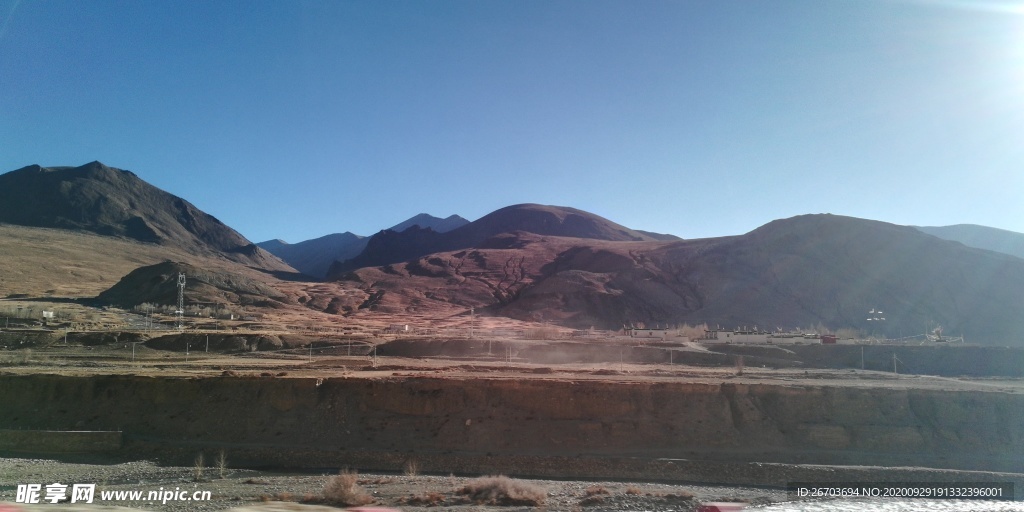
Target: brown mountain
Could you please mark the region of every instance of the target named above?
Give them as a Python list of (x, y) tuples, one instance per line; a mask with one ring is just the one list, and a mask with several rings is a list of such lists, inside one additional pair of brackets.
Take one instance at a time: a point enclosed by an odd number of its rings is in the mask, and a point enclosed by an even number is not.
[(178, 291), (177, 278), (179, 272), (186, 273), (185, 299), (187, 304), (208, 304), (276, 307), (286, 300), (284, 294), (263, 283), (229, 271), (201, 268), (185, 263), (169, 261), (136, 269), (125, 276), (114, 286), (100, 294), (97, 299), (100, 303), (111, 304), (127, 308), (144, 303), (176, 304)]
[[(968, 340), (1012, 344), (1024, 343), (1024, 262), (1018, 258), (971, 248), (921, 233), (914, 228), (833, 215), (808, 215), (772, 222), (742, 236), (672, 242), (595, 240), (520, 233), (499, 235), (476, 244), (474, 248), (438, 252), (406, 262), (355, 270), (340, 279), (365, 291), (360, 303), (339, 308), (346, 312), (375, 308), (391, 312), (477, 307), (508, 317), (557, 322), (569, 326), (618, 328), (625, 324), (707, 323), (728, 328), (755, 326), (770, 330), (822, 324), (833, 329), (849, 327), (891, 337), (920, 334), (941, 324), (949, 334), (965, 334)], [(866, 322), (869, 310), (885, 310), (885, 322)]]
[(654, 241), (670, 235), (649, 234), (627, 228), (602, 217), (575, 208), (530, 204), (519, 204), (499, 209), (477, 220), (447, 232), (439, 233), (429, 228), (411, 227), (401, 232), (386, 230), (373, 236), (362, 253), (352, 259), (334, 264), (328, 273), (328, 279), (335, 279), (347, 272), (359, 268), (385, 265), (411, 260), (428, 254), (475, 247), (497, 235), (516, 232), (525, 232), (541, 235), (611, 241)]
[(109, 167), (99, 162), (92, 162), (79, 167), (44, 167), (33, 165), (0, 175), (0, 223), (88, 232), (183, 249), (191, 253), (222, 256), (241, 263), (272, 271), (293, 271), (290, 267), (271, 254), (257, 247), (235, 231), (183, 199), (168, 193), (143, 181), (131, 172)]

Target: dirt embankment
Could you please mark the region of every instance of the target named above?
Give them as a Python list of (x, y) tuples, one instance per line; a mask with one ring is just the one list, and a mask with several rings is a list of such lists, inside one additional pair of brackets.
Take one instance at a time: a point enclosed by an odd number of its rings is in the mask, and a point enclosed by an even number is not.
[[(228, 450), (235, 461), (303, 467), (364, 467), (377, 463), (379, 469), (399, 469), (402, 461), (417, 457), (426, 466), (461, 460), (480, 468), (480, 460), (517, 461), (519, 473), (530, 473), (531, 460), (562, 460), (565, 466), (578, 457), (641, 460), (673, 458), (716, 461), (916, 466), (1024, 472), (1024, 395), (1014, 393), (756, 384), (706, 384), (675, 382), (635, 382), (414, 378), (258, 378), (254, 377), (156, 378), (133, 376), (66, 377), (51, 375), (0, 376), (0, 403), (4, 404), (0, 428), (122, 430), (127, 451), (179, 455), (186, 461), (202, 450)], [(560, 467), (563, 476), (585, 476), (596, 471), (580, 461), (578, 475)]]
[(595, 342), (581, 341), (550, 341), (490, 340), (482, 338), (473, 340), (457, 339), (398, 339), (378, 346), (378, 354), (391, 356), (497, 360), (504, 358), (510, 348), (514, 361), (544, 364), (591, 363), (667, 363), (705, 366), (732, 367), (741, 355), (746, 366), (778, 368), (860, 369), (893, 372), (895, 355), (897, 372), (903, 374), (985, 377), (1024, 377), (1024, 348), (1012, 347), (935, 344), (924, 346), (902, 345), (822, 345), (815, 342), (803, 345), (788, 344), (784, 345), (708, 343), (700, 346), (702, 350), (678, 343), (658, 342), (638, 345), (639, 340)]

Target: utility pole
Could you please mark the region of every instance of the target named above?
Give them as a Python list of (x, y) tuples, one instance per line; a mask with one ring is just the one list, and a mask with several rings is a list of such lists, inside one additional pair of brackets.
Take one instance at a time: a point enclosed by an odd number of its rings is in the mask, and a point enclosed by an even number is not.
[(866, 369), (865, 368), (864, 349), (863, 345), (861, 348), (861, 362), (862, 370)]
[(469, 331), (469, 338), (472, 339), (473, 337), (474, 318), (475, 308), (471, 306), (471, 310), (470, 311), (471, 315)]
[(893, 360), (894, 374), (898, 376), (897, 363), (897, 358), (895, 353), (893, 353)]
[(183, 318), (184, 310), (184, 291), (186, 283), (186, 277), (183, 272), (179, 272), (177, 280), (178, 292), (178, 301), (176, 313), (177, 317), (177, 329), (181, 332), (184, 328)]
[(209, 334), (207, 334), (206, 337), (206, 345), (205, 352), (207, 352), (208, 354), (209, 344)]

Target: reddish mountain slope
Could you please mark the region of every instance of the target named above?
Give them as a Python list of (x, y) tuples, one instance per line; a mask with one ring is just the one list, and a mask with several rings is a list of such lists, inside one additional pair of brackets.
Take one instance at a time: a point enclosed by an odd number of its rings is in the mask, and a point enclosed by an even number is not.
[[(708, 323), (730, 328), (744, 326), (772, 329), (822, 324), (833, 329), (850, 327), (892, 336), (918, 334), (939, 324), (949, 333), (964, 333), (971, 339), (996, 343), (1021, 344), (1024, 330), (1024, 261), (928, 236), (912, 228), (833, 215), (810, 215), (775, 221), (742, 236), (675, 242), (615, 242), (518, 233), (489, 238), (473, 249), (439, 252), (409, 262), (356, 270), (342, 276), (343, 281), (364, 289), (367, 299), (338, 310), (351, 313), (362, 309), (385, 308), (391, 312), (429, 308), (484, 308), (494, 314), (581, 327), (597, 326), (615, 328), (631, 323)], [(887, 311), (884, 325), (866, 323), (866, 311), (875, 308)]]

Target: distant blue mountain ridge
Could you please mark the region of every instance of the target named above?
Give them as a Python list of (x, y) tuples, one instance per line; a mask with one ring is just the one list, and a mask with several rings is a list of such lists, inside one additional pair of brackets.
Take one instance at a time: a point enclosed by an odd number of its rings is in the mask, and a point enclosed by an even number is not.
[[(366, 247), (369, 237), (354, 234), (349, 232), (331, 234), (313, 239), (291, 244), (279, 239), (267, 240), (256, 245), (280, 258), (299, 271), (309, 276), (321, 279), (325, 277), (333, 261), (344, 261), (359, 255)], [(458, 215), (452, 215), (446, 218), (440, 218), (425, 213), (421, 213), (389, 228), (390, 231), (401, 232), (415, 226), (441, 233), (456, 229), (470, 222)]]

